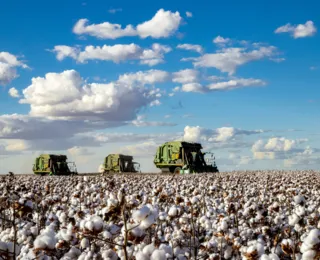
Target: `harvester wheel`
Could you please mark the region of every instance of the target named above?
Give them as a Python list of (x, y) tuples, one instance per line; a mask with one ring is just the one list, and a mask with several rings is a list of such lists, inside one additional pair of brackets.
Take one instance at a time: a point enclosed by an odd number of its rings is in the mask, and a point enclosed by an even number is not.
[(176, 167), (174, 170), (174, 174), (180, 174), (181, 167)]

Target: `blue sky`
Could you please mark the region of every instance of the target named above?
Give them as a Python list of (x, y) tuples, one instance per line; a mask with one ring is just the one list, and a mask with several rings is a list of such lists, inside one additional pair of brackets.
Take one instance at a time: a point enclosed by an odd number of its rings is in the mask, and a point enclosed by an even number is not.
[[(167, 140), (180, 138), (191, 141), (201, 141), (205, 147), (215, 150), (222, 169), (301, 168), (317, 168), (320, 164), (319, 150), (320, 62), (319, 17), (317, 11), (320, 5), (317, 1), (221, 1), (200, 1), (195, 2), (189, 1), (165, 1), (155, 4), (145, 1), (56, 1), (52, 2), (34, 1), (7, 1), (0, 4), (0, 39), (0, 172), (10, 169), (20, 172), (30, 171), (26, 165), (32, 164), (33, 157), (40, 152), (62, 152), (78, 162), (80, 171), (95, 171), (98, 162), (110, 152), (130, 152), (142, 162), (142, 170), (153, 171), (152, 158), (157, 146)], [(177, 46), (187, 44), (199, 51), (183, 49)], [(125, 134), (132, 134), (132, 138), (122, 139)], [(176, 76), (179, 71), (184, 71), (183, 76)], [(20, 160), (20, 164), (13, 164), (13, 160)], [(85, 23), (81, 23), (81, 19), (87, 19)], [(180, 61), (187, 58), (194, 60)], [(103, 135), (103, 140), (96, 137)]]

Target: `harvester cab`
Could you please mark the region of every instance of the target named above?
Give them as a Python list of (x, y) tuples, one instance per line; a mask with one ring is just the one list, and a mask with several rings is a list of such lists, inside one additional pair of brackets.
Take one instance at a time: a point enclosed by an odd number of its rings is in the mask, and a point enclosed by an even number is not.
[(198, 143), (194, 143), (179, 141), (174, 141), (172, 142), (168, 142), (158, 147), (157, 152), (155, 156), (154, 163), (158, 169), (159, 167), (163, 173), (173, 173), (177, 174), (182, 173), (191, 173), (214, 172), (218, 172), (218, 168), (216, 166), (214, 161), (214, 166), (206, 163), (204, 156), (206, 154), (201, 152), (202, 146)]
[(133, 161), (133, 157), (128, 155), (116, 154), (109, 154), (105, 159), (103, 165), (102, 163), (100, 170), (98, 171), (104, 174), (107, 173), (113, 173), (132, 172), (140, 172), (140, 164), (136, 162)]
[(65, 155), (42, 154), (41, 154), (39, 157), (37, 157), (33, 166), (33, 171), (35, 174), (44, 175), (72, 175), (77, 174), (77, 170), (76, 166), (74, 162), (68, 162), (67, 160), (67, 156)]

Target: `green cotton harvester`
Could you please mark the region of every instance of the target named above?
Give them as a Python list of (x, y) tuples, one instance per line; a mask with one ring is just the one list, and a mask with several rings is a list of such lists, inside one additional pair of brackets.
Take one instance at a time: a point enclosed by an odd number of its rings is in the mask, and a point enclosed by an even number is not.
[(212, 153), (201, 153), (202, 145), (199, 143), (193, 143), (181, 141), (173, 141), (171, 142), (167, 142), (162, 145), (158, 147), (157, 152), (154, 159), (154, 163), (157, 168), (161, 169), (162, 173), (172, 173), (176, 174), (185, 173), (194, 173), (215, 172), (219, 172), (217, 167)]
[(40, 156), (35, 159), (35, 163), (33, 166), (33, 171), (35, 174), (44, 175), (72, 175), (77, 174), (77, 171), (76, 166), (74, 162), (67, 162), (67, 156), (65, 155), (42, 154), (41, 154)]
[(136, 162), (133, 161), (133, 156), (120, 154), (109, 154), (104, 160), (104, 164), (100, 165), (99, 172), (103, 174), (108, 173), (116, 173), (131, 172), (133, 173), (140, 172), (140, 164)]

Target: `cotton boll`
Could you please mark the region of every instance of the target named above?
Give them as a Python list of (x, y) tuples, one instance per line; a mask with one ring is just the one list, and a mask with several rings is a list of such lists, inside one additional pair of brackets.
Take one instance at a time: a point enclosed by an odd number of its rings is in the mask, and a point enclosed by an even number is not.
[(142, 229), (146, 229), (150, 227), (155, 221), (155, 219), (154, 215), (150, 214), (152, 215), (150, 215), (146, 218), (141, 221), (140, 226)]
[(228, 225), (226, 221), (222, 221), (220, 224), (220, 229), (224, 231), (226, 231), (228, 229)]
[(71, 247), (70, 250), (60, 259), (63, 260), (76, 259), (81, 255), (81, 251), (77, 248), (75, 247)]
[(156, 249), (152, 254), (150, 258), (150, 260), (166, 260), (166, 254), (164, 250)]
[(293, 226), (298, 223), (300, 219), (298, 215), (296, 214), (292, 214), (294, 215), (291, 215), (288, 217), (289, 221), (289, 225), (292, 225)]
[(302, 260), (307, 260), (314, 259), (314, 256), (315, 258), (317, 252), (314, 250), (309, 250), (305, 252), (304, 252), (302, 256)]
[(102, 236), (106, 239), (112, 239), (113, 236), (112, 235), (110, 232), (105, 230), (104, 232), (103, 230)]
[(305, 202), (305, 198), (303, 196), (299, 195), (298, 195), (294, 197), (294, 200), (295, 204), (300, 204), (304, 202)]
[(146, 206), (144, 206), (138, 210), (134, 211), (132, 215), (132, 218), (138, 222), (139, 222), (146, 218), (149, 213), (150, 213), (150, 209), (149, 207), (145, 205)]
[(169, 245), (161, 244), (159, 247), (159, 249), (164, 251), (171, 256), (172, 256), (173, 252), (172, 247)]
[(96, 216), (93, 216), (91, 219), (92, 223), (93, 221), (94, 227), (94, 231), (99, 232), (101, 232), (103, 228), (103, 221), (100, 217)]
[(89, 244), (89, 239), (85, 238), (83, 238), (80, 243), (80, 248), (84, 249), (89, 248), (90, 242)]
[(199, 202), (199, 198), (196, 196), (194, 196), (191, 200), (192, 205), (193, 204), (197, 204)]
[(177, 207), (173, 206), (169, 209), (168, 215), (172, 217), (177, 216), (178, 215), (178, 211)]
[(224, 258), (226, 259), (230, 259), (232, 255), (233, 250), (231, 246), (229, 246), (225, 249), (224, 254)]
[(155, 249), (154, 245), (152, 244), (148, 244), (150, 245), (146, 245), (143, 249), (143, 253), (148, 256), (151, 256), (153, 252)]
[(320, 242), (320, 230), (316, 229), (312, 229), (307, 236), (303, 241), (303, 243), (300, 249), (301, 253), (305, 253), (307, 251), (314, 248), (312, 247)]
[(117, 260), (118, 258), (117, 254), (111, 249), (106, 250), (102, 251), (102, 254), (101, 255), (103, 260)]
[(146, 254), (140, 251), (138, 252), (137, 252), (135, 257), (136, 257), (137, 260), (139, 259), (140, 260), (150, 260), (150, 259), (149, 255)]
[(305, 208), (304, 207), (299, 205), (295, 210), (296, 214), (301, 217), (305, 215)]

